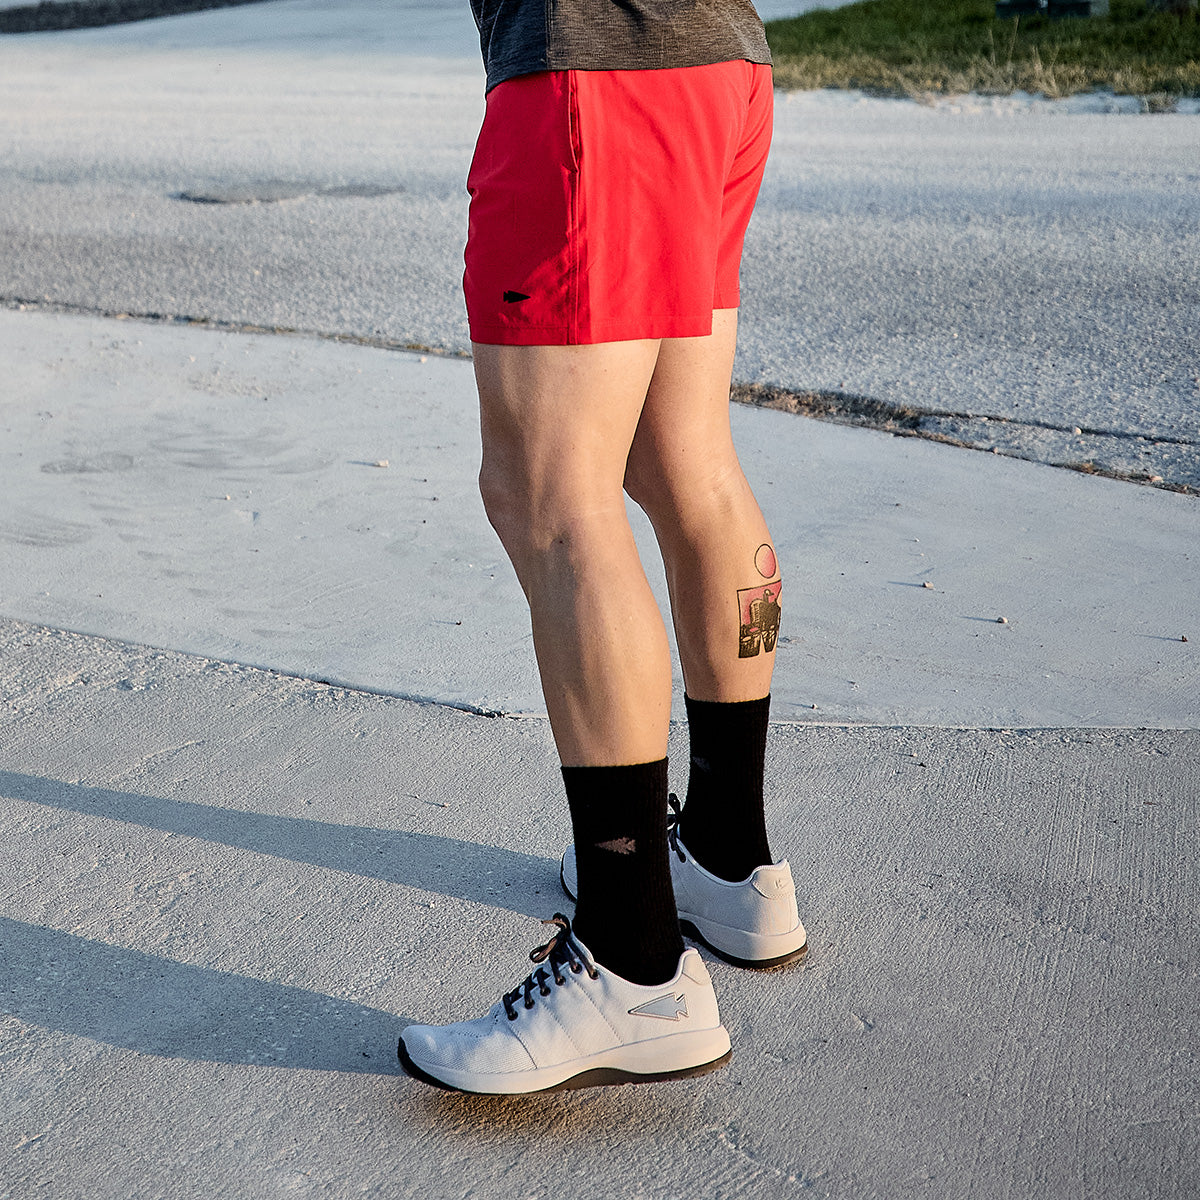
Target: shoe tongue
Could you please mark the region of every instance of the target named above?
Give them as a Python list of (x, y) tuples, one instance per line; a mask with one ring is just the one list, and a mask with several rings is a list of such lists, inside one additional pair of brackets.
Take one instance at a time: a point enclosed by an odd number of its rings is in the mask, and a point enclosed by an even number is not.
[[(567, 952), (565, 946), (562, 961), (565, 965), (569, 965), (572, 955), (583, 963), (584, 969), (594, 970), (601, 966), (593, 952), (572, 928), (569, 935), (570, 953)], [(549, 967), (549, 959), (542, 965)], [(564, 935), (564, 940), (567, 940), (568, 935)]]
[(583, 940), (572, 930), (570, 936), (570, 940), (574, 948), (587, 964), (594, 966), (598, 965), (595, 956)]

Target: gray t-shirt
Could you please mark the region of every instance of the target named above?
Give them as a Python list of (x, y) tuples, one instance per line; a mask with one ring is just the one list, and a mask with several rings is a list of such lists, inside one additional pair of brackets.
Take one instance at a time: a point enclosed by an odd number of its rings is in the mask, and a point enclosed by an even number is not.
[(644, 70), (694, 66), (739, 60), (770, 64), (771, 59), (762, 24), (750, 0), (470, 0), (479, 31), (489, 90), (504, 80), (527, 73), (550, 70)]

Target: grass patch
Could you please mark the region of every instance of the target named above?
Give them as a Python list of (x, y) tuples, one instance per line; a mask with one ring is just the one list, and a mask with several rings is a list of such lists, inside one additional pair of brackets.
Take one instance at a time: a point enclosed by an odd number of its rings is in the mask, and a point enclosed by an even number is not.
[(1168, 107), (1172, 98), (1200, 95), (1200, 14), (1149, 11), (1145, 0), (1110, 0), (1109, 16), (1053, 20), (1040, 16), (995, 20), (993, 0), (864, 0), (839, 9), (813, 11), (795, 18), (767, 23), (767, 35), (775, 60), (775, 83), (784, 88), (857, 88), (876, 94), (913, 97), (970, 92), (1002, 95), (1018, 90), (1058, 97), (1100, 89), (1155, 98), (1154, 107)]

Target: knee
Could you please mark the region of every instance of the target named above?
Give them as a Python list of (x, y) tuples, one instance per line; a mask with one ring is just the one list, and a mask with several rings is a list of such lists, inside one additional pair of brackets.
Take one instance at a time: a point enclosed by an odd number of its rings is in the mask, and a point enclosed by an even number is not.
[(668, 465), (648, 454), (635, 451), (630, 454), (626, 466), (623, 483), (625, 493), (653, 519), (659, 515), (667, 515), (681, 504), (686, 502), (686, 494), (690, 489), (688, 480), (677, 478)]
[(656, 498), (664, 491), (661, 479), (655, 479), (653, 475), (631, 455), (626, 467), (623, 484), (625, 493), (649, 515), (656, 506)]
[(552, 429), (524, 430), (518, 422), (485, 421), (478, 485), (485, 512), (526, 589), (549, 571), (583, 569), (631, 535), (621, 487), (626, 455), (614, 450), (606, 438), (584, 427), (576, 438)]
[(480, 493), (488, 519), (522, 580), (535, 578), (551, 563), (577, 563), (595, 552), (596, 547), (612, 537), (617, 526), (628, 528), (620, 488), (599, 489), (573, 479), (570, 470), (557, 476), (549, 472), (529, 473), (486, 455), (479, 476)]
[(720, 512), (733, 507), (745, 486), (744, 477), (736, 460), (686, 464), (675, 470), (669, 465), (631, 454), (625, 473), (624, 488), (626, 493), (656, 525), (660, 519), (674, 521), (685, 515), (699, 516), (708, 511)]
[(485, 454), (478, 480), (480, 494), (488, 520), (511, 557), (522, 541), (528, 538), (532, 523), (527, 483), (521, 476)]

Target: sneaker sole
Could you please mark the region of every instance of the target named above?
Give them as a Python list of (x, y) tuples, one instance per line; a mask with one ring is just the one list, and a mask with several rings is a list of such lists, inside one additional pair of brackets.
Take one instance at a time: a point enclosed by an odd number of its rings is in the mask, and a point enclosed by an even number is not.
[[(528, 1086), (529, 1081), (515, 1077), (486, 1077), (494, 1082), (492, 1087), (486, 1086), (481, 1079), (479, 1086), (468, 1086), (465, 1079), (457, 1082), (437, 1077), (413, 1061), (402, 1039), (398, 1042), (398, 1058), (405, 1071), (412, 1077), (442, 1090), (479, 1095), (525, 1095), (603, 1086), (649, 1083), (703, 1076), (721, 1068), (732, 1058), (732, 1047), (708, 1062), (666, 1071), (641, 1073), (613, 1067), (599, 1067), (587, 1068), (568, 1077), (540, 1086)], [(541, 1076), (548, 1073), (543, 1071), (535, 1074)]]
[(692, 920), (681, 916), (680, 921), (681, 932), (690, 939), (703, 945), (720, 959), (734, 966), (758, 970), (769, 970), (795, 963), (807, 954), (807, 939), (800, 946), (773, 957), (748, 959), (739, 957), (722, 949), (707, 938)]
[[(765, 958), (744, 958), (731, 953), (710, 941), (690, 917), (680, 915), (680, 931), (692, 940), (700, 943), (722, 960), (737, 967), (759, 970), (771, 970), (797, 962), (807, 954), (807, 939), (798, 947), (789, 949), (778, 955)], [(560, 884), (565, 894), (574, 902), (578, 899), (567, 886), (564, 871), (560, 863)]]

